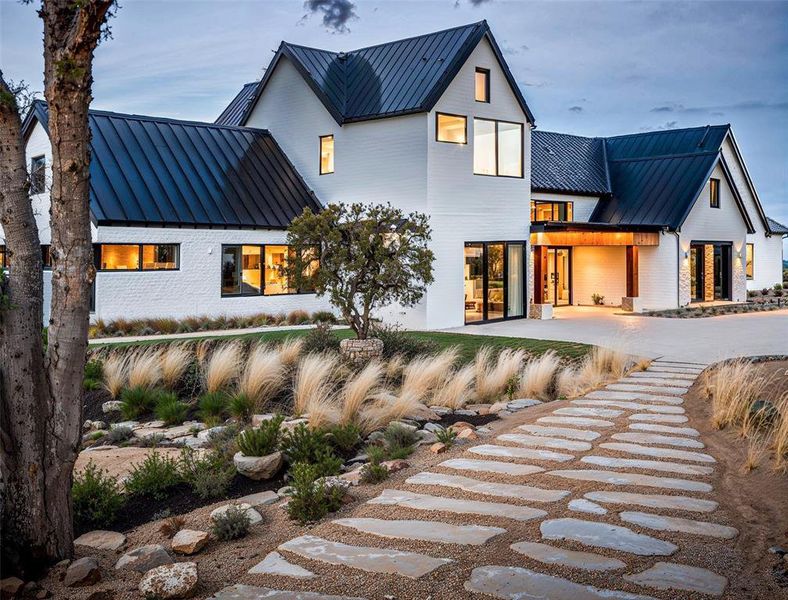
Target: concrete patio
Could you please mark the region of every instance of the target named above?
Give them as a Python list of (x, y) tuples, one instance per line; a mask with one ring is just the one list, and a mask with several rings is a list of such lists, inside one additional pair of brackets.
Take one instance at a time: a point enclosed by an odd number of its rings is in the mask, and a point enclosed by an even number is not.
[(548, 321), (525, 319), (455, 328), (446, 331), (472, 334), (572, 341), (616, 348), (648, 358), (665, 357), (675, 360), (708, 363), (737, 356), (788, 355), (788, 309), (768, 312), (728, 315), (705, 318), (663, 318), (621, 314), (617, 307), (557, 307), (554, 312), (555, 318)]

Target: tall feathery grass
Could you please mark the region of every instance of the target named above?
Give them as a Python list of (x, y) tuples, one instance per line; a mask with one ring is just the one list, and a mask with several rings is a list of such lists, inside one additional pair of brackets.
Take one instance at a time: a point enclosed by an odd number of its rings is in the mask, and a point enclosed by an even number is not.
[(160, 365), (162, 383), (169, 389), (173, 389), (179, 382), (192, 360), (192, 353), (186, 346), (177, 344), (172, 344), (162, 353)]
[(120, 353), (113, 353), (104, 361), (103, 370), (103, 380), (102, 384), (112, 397), (113, 399), (118, 398), (123, 388), (126, 383), (129, 355)]
[(377, 361), (370, 361), (366, 366), (350, 378), (341, 389), (340, 394), (341, 409), (340, 422), (343, 424), (359, 422), (365, 405), (375, 400), (381, 392), (381, 384), (384, 371), (383, 365)]
[(250, 352), (242, 373), (238, 381), (238, 392), (251, 400), (257, 409), (261, 409), (268, 404), (283, 387), (285, 381), (286, 369), (281, 359), (280, 352), (268, 346), (260, 344), (254, 347)]
[(337, 358), (329, 354), (317, 354), (313, 353), (305, 355), (299, 362), (293, 382), (293, 398), (294, 414), (299, 415), (308, 414), (310, 427), (317, 429), (339, 421), (339, 410), (335, 397), (335, 385), (334, 376), (337, 365)]
[(558, 356), (552, 349), (539, 356), (529, 359), (521, 369), (517, 394), (519, 398), (533, 398), (545, 400), (554, 399), (555, 380), (560, 363)]
[(301, 338), (287, 337), (279, 348), (280, 359), (283, 365), (290, 367), (296, 365), (302, 353), (304, 342)]
[(238, 376), (239, 368), (242, 358), (242, 346), (237, 342), (231, 342), (215, 348), (212, 354), (204, 360), (203, 375), (205, 390), (209, 393), (215, 393), (220, 391), (224, 391), (231, 386)]
[(366, 433), (385, 427), (388, 423), (421, 413), (424, 409), (421, 397), (413, 392), (402, 392), (395, 394), (387, 390), (379, 393), (372, 403), (364, 407), (359, 419), (359, 426)]
[(739, 359), (723, 363), (714, 368), (707, 376), (707, 388), (712, 398), (712, 424), (719, 429), (723, 429), (728, 426), (743, 425), (750, 411), (750, 407), (766, 384), (766, 378), (757, 374), (756, 369), (750, 361), (745, 359)]
[(130, 356), (128, 370), (127, 381), (129, 388), (136, 388), (151, 389), (157, 386), (162, 379), (161, 360), (161, 353), (157, 350), (144, 350), (134, 353)]
[(775, 468), (784, 472), (788, 471), (788, 391), (781, 396), (777, 406), (780, 415), (779, 422), (775, 427), (773, 435), (773, 446), (775, 454)]
[(627, 374), (637, 364), (628, 354), (612, 349), (595, 346), (586, 356), (580, 365), (576, 367), (566, 367), (558, 373), (556, 382), (557, 392), (560, 397), (576, 397), (582, 395), (607, 383), (619, 379)]
[(474, 382), (477, 375), (474, 365), (468, 365), (458, 370), (450, 372), (447, 378), (442, 385), (437, 388), (433, 395), (431, 402), (433, 405), (446, 407), (455, 410), (459, 409), (466, 405), (474, 395)]
[(477, 352), (474, 363), (476, 399), (481, 402), (491, 401), (495, 402), (505, 393), (507, 386), (513, 377), (518, 377), (526, 355), (523, 350), (504, 349), (494, 359), (492, 348), (484, 347)]
[(434, 355), (415, 357), (404, 369), (400, 396), (418, 399), (422, 402), (427, 403), (432, 392), (445, 381), (454, 364), (458, 360), (459, 353), (457, 348), (449, 348), (438, 354)]

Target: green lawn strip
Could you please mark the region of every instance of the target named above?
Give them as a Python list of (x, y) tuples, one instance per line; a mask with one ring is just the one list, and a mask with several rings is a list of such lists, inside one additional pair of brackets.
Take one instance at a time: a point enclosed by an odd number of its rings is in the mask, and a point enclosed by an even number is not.
[[(490, 346), (496, 349), (511, 348), (523, 349), (534, 355), (542, 354), (551, 349), (563, 358), (572, 359), (583, 357), (592, 347), (581, 343), (523, 338), (422, 331), (412, 331), (405, 334), (416, 338), (433, 341), (440, 349), (457, 346), (463, 362), (470, 362), (481, 347)], [(94, 349), (110, 346), (114, 348), (126, 348), (132, 346), (138, 346), (207, 340), (252, 340), (264, 342), (280, 342), (288, 337), (300, 337), (309, 333), (308, 329), (261, 332), (223, 336), (201, 337), (192, 337), (144, 340), (135, 342), (113, 342), (111, 338), (99, 344), (91, 344), (89, 348)], [(339, 329), (332, 333), (341, 340), (355, 336), (350, 329)]]

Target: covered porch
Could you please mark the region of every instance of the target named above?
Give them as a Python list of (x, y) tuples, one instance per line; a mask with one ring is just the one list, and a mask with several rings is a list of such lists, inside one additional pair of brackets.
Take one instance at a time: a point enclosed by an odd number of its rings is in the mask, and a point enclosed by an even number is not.
[(533, 316), (545, 318), (544, 312), (552, 313), (552, 307), (571, 306), (619, 306), (626, 310), (639, 312), (641, 308), (639, 270), (641, 248), (660, 246), (660, 233), (657, 227), (621, 227), (609, 224), (550, 222), (531, 226), (530, 241), (532, 249), (534, 279)]

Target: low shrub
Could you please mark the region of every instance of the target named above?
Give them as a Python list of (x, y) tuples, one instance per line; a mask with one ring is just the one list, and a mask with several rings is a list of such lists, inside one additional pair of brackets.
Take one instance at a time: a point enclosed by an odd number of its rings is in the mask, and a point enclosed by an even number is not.
[(595, 305), (603, 305), (605, 296), (601, 295), (597, 293), (593, 293), (591, 297), (594, 304)]
[(434, 432), (438, 441), (444, 444), (447, 448), (451, 448), (455, 442), (457, 435), (457, 431), (453, 429), (446, 428), (442, 428)]
[(183, 423), (188, 413), (189, 407), (186, 403), (180, 401), (175, 393), (171, 392), (161, 392), (158, 397), (154, 411), (156, 418), (163, 421), (168, 425), (177, 425)]
[(310, 329), (308, 333), (302, 338), (303, 342), (303, 351), (307, 353), (321, 353), (329, 351), (334, 351), (338, 352), (340, 347), (340, 339), (334, 334), (330, 324), (326, 323), (318, 323), (314, 328)]
[(287, 316), (287, 323), (290, 325), (298, 325), (310, 322), (310, 316), (306, 311), (301, 309), (297, 309), (290, 312)]
[(86, 391), (92, 391), (102, 389), (104, 386), (102, 382), (97, 380), (89, 379), (83, 379), (83, 389)]
[(290, 430), (284, 431), (281, 437), (281, 447), (289, 464), (294, 464), (299, 462), (314, 463), (319, 452), (323, 449), (331, 449), (325, 433), (319, 430), (312, 430), (302, 423)]
[(383, 433), (385, 443), (387, 447), (405, 447), (415, 445), (419, 439), (415, 431), (397, 422), (388, 424)]
[(248, 421), (255, 410), (255, 401), (249, 396), (243, 393), (239, 393), (232, 396), (227, 404), (227, 410), (230, 415), (241, 421)]
[(82, 472), (75, 474), (71, 492), (73, 504), (74, 521), (83, 527), (102, 527), (112, 523), (125, 502), (125, 498), (120, 490), (116, 479), (90, 461)]
[(361, 429), (354, 423), (345, 423), (347, 424), (333, 426), (328, 433), (330, 442), (340, 455), (344, 456), (348, 456), (357, 448), (361, 441)]
[(307, 463), (299, 462), (294, 465), (292, 471), (292, 492), (287, 507), (289, 518), (296, 520), (302, 525), (319, 520), (330, 512), (334, 512), (341, 507), (344, 492), (341, 488), (333, 486), (327, 486), (320, 476), (316, 467)]
[(259, 427), (248, 429), (239, 434), (236, 441), (239, 449), (245, 456), (259, 457), (268, 455), (276, 451), (279, 445), (281, 435), (280, 430), (281, 424), (285, 418), (278, 414), (274, 418), (264, 421)]
[(95, 390), (103, 388), (103, 362), (97, 359), (93, 359), (86, 362), (84, 370), (83, 385), (83, 389), (88, 390)]
[(232, 505), (223, 513), (213, 518), (212, 534), (220, 541), (225, 541), (239, 539), (245, 537), (248, 533), (251, 521), (246, 509), (242, 508), (237, 505)]
[(143, 386), (134, 386), (136, 387), (126, 388), (121, 392), (121, 412), (125, 420), (134, 420), (145, 414), (151, 413), (155, 409), (159, 395), (157, 391)]
[(226, 393), (218, 391), (207, 392), (200, 397), (198, 401), (199, 411), (200, 418), (204, 421), (209, 422), (215, 422), (219, 421), (226, 415), (228, 407), (229, 399)]
[(166, 439), (164, 435), (160, 434), (153, 434), (151, 435), (146, 435), (139, 439), (139, 446), (145, 448), (156, 448)]
[(386, 460), (386, 453), (385, 449), (381, 446), (373, 445), (369, 445), (364, 449), (363, 453), (367, 455), (369, 462), (378, 464)]
[(181, 450), (179, 465), (180, 475), (198, 496), (203, 499), (214, 498), (226, 495), (228, 489), (236, 473), (233, 463), (227, 459), (221, 451), (215, 450), (201, 456), (192, 448), (186, 447)]
[(166, 497), (169, 489), (182, 482), (178, 462), (170, 457), (162, 455), (158, 452), (152, 451), (142, 463), (134, 466), (124, 484), (126, 491), (130, 494), (150, 497), (160, 500)]
[(433, 354), (439, 350), (438, 346), (434, 341), (430, 340), (421, 339), (413, 335), (408, 334), (396, 327), (379, 325), (373, 328), (370, 337), (381, 339), (384, 345), (383, 356), (387, 359), (392, 358), (396, 355), (401, 355), (409, 360), (414, 358), (419, 355)]
[(361, 472), (360, 480), (362, 483), (375, 484), (382, 482), (388, 478), (388, 469), (382, 465), (371, 462), (362, 467)]
[(112, 445), (117, 445), (130, 439), (133, 434), (133, 430), (127, 426), (121, 426), (117, 427), (111, 428), (105, 437), (107, 442)]
[(337, 318), (335, 314), (330, 311), (315, 311), (312, 315), (312, 322), (317, 324), (320, 323), (337, 324)]
[(341, 473), (341, 469), (344, 461), (334, 453), (332, 449), (328, 448), (322, 448), (317, 454), (313, 463), (312, 464), (316, 469), (319, 477), (327, 477), (337, 475)]

